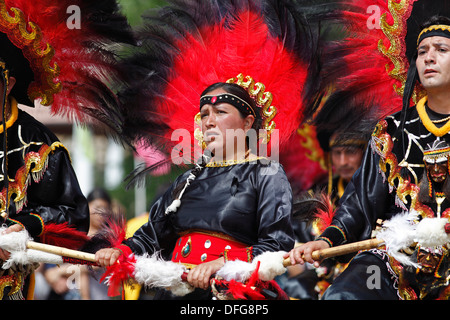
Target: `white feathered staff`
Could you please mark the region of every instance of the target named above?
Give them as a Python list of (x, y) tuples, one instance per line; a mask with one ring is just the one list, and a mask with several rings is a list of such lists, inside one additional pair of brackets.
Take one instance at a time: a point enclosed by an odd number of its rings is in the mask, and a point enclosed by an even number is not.
[[(414, 244), (424, 247), (431, 247), (440, 246), (450, 242), (450, 222), (444, 218), (425, 218), (415, 224), (412, 214), (404, 213), (395, 216), (389, 220), (384, 222), (382, 230), (377, 233), (375, 238), (322, 250), (314, 251), (312, 255), (314, 260), (319, 260), (377, 247), (385, 245), (387, 253), (403, 264), (417, 267), (421, 267), (408, 256), (400, 252), (401, 249), (407, 248)], [(132, 254), (128, 257), (122, 256), (116, 264), (108, 268), (102, 279), (110, 286), (110, 294), (114, 296), (123, 282), (131, 279), (148, 288), (164, 288), (179, 296), (184, 296), (195, 289), (186, 282), (187, 267), (181, 264), (163, 260), (158, 253), (152, 255), (136, 256)], [(95, 265), (95, 258), (94, 254), (33, 242), (26, 231), (4, 234), (4, 230), (0, 228), (0, 247), (12, 253), (10, 258), (3, 264), (2, 268), (8, 268), (12, 263), (24, 265), (36, 262), (42, 262), (60, 264), (65, 262), (82, 264), (87, 263)], [(283, 274), (291, 263), (289, 259), (284, 259), (284, 251), (278, 252), (266, 252), (254, 258), (251, 263), (240, 261), (229, 261), (216, 273), (216, 277), (229, 281), (234, 281), (245, 283), (257, 272), (257, 278), (262, 281), (271, 281), (277, 276)]]

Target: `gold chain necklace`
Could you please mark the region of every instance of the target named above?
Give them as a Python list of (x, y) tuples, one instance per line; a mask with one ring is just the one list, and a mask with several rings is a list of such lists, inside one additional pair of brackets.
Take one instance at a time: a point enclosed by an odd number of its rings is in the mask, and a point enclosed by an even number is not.
[(442, 119), (436, 120), (430, 120), (434, 123), (437, 123), (448, 122), (446, 121), (450, 120), (450, 116), (447, 117)]

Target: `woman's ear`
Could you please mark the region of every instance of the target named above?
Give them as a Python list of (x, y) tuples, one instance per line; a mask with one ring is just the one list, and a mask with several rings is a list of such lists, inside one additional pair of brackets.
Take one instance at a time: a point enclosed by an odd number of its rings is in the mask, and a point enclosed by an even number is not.
[(245, 131), (247, 131), (251, 129), (255, 120), (255, 117), (252, 115), (247, 115), (244, 120), (244, 127)]

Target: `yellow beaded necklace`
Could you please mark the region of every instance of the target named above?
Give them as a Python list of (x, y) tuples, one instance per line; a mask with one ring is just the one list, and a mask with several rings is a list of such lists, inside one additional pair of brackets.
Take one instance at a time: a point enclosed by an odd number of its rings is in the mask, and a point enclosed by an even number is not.
[(450, 119), (441, 127), (439, 128), (431, 121), (426, 111), (425, 107), (426, 101), (427, 103), (428, 97), (426, 96), (423, 98), (417, 103), (416, 108), (420, 118), (423, 124), (428, 131), (432, 133), (437, 137), (441, 137), (446, 134), (450, 131)]

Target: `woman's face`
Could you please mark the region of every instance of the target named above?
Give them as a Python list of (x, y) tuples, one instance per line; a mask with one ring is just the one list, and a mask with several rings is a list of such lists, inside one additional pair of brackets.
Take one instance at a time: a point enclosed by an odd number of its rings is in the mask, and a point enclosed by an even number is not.
[(90, 220), (91, 226), (98, 228), (102, 225), (104, 219), (104, 215), (107, 214), (111, 214), (110, 210), (111, 211), (109, 203), (105, 200), (101, 199), (96, 199), (89, 202)]
[[(254, 118), (251, 114), (243, 118), (237, 108), (230, 104), (226, 103), (218, 103), (214, 105), (210, 104), (203, 105), (201, 109), (201, 119), (203, 138), (208, 149), (214, 153), (215, 159), (232, 160), (241, 154), (245, 154), (246, 150), (245, 137), (246, 132), (253, 126)], [(218, 88), (207, 93), (209, 95), (215, 95), (227, 93), (224, 89)]]

